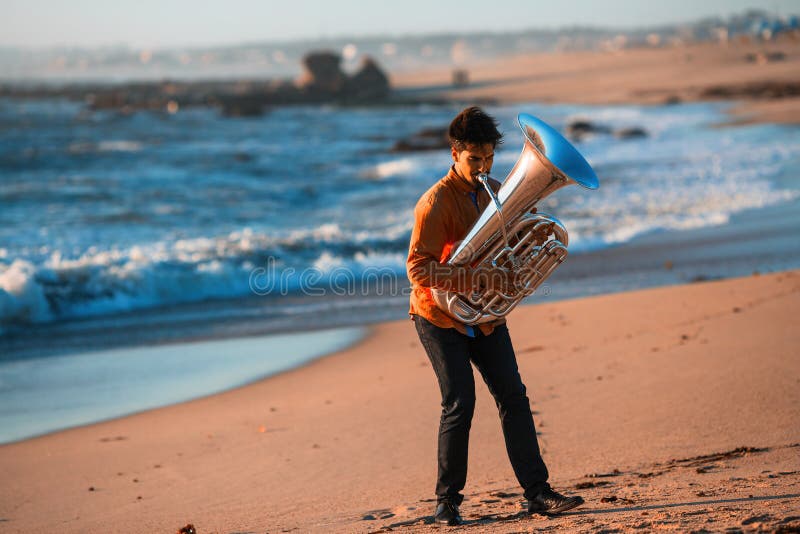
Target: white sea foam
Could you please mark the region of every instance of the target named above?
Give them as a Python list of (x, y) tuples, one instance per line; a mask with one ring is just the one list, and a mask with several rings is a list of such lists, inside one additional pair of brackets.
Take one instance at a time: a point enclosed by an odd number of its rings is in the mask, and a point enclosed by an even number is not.
[(130, 140), (106, 140), (95, 143), (89, 142), (74, 142), (67, 146), (67, 151), (74, 154), (85, 154), (95, 152), (140, 152), (143, 147), (141, 142)]
[(349, 259), (341, 257), (325, 251), (313, 262), (312, 267), (318, 270), (322, 273), (329, 273), (338, 270), (344, 271), (345, 270), (356, 274), (360, 274), (367, 269), (388, 269), (394, 272), (405, 272), (405, 267), (406, 255), (402, 253), (378, 252), (371, 251), (363, 252), (358, 252)]
[(376, 251), (357, 251), (349, 258), (334, 252), (324, 251), (310, 264), (281, 251), (326, 244), (336, 249), (354, 244), (394, 238), (405, 229), (388, 226), (387, 234), (362, 231), (357, 234), (343, 231), (337, 223), (327, 223), (314, 227), (271, 233), (261, 233), (247, 228), (224, 235), (167, 241), (101, 250), (94, 246), (74, 257), (46, 248), (40, 251), (47, 254), (38, 265), (20, 258), (9, 264), (0, 261), (0, 324), (43, 322), (58, 318), (94, 316), (176, 303), (251, 294), (250, 276), (254, 269), (273, 262), (279, 272), (269, 273), (280, 282), (281, 270), (290, 268), (295, 274), (286, 278), (285, 290), (298, 291), (300, 273), (309, 266), (323, 275), (337, 270), (360, 274), (367, 268), (390, 264), (399, 269), (404, 261), (401, 255)]
[(324, 251), (312, 264), (312, 268), (316, 269), (323, 273), (331, 272), (335, 269), (341, 268), (346, 265), (344, 260), (340, 257), (336, 256), (328, 251)]
[(629, 241), (635, 237), (655, 230), (685, 230), (725, 224), (733, 214), (749, 209), (760, 208), (800, 198), (800, 191), (775, 190), (764, 180), (755, 179), (739, 181), (732, 179), (713, 185), (699, 181), (693, 184), (683, 183), (684, 188), (671, 186), (655, 187), (648, 191), (626, 190), (623, 184), (610, 184), (603, 193), (572, 204), (568, 215), (563, 216), (562, 220), (570, 230), (571, 249), (576, 250), (595, 247), (598, 243), (613, 244)]
[(3, 332), (3, 322), (7, 319), (12, 319), (16, 322), (36, 322), (50, 319), (50, 310), (42, 286), (36, 283), (34, 276), (36, 269), (34, 265), (24, 260), (17, 259), (9, 265), (0, 264), (0, 333)]
[(142, 150), (142, 145), (140, 142), (129, 140), (109, 140), (99, 142), (97, 146), (98, 151), (103, 152), (138, 152)]
[(364, 171), (363, 176), (368, 178), (381, 180), (393, 177), (412, 174), (419, 168), (419, 163), (412, 158), (401, 158), (403, 159), (392, 160), (378, 164), (371, 168)]

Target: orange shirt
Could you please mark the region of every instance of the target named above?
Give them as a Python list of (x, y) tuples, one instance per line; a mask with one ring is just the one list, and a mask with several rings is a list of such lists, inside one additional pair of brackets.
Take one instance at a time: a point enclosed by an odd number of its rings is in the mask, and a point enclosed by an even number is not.
[[(444, 267), (453, 246), (464, 238), (471, 227), (492, 199), (479, 183), (477, 189), (470, 181), (458, 175), (451, 166), (449, 173), (431, 187), (419, 200), (414, 211), (415, 221), (411, 237), (406, 268), (412, 286), (409, 314), (422, 316), (435, 325), (444, 328), (455, 328), (466, 335), (467, 327), (449, 316), (436, 305), (431, 294), (431, 287), (466, 292), (469, 288), (464, 276), (458, 276), (458, 270)], [(482, 332), (487, 335), (493, 331), (494, 327), (505, 322), (503, 318), (479, 325)], [(495, 192), (499, 189), (500, 183), (490, 178), (490, 184)], [(473, 201), (470, 193), (476, 193), (477, 207)]]

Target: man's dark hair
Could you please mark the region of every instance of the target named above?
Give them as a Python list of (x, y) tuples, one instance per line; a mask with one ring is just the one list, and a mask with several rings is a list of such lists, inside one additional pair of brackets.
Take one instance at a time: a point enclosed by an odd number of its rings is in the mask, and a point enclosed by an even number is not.
[(463, 110), (454, 118), (449, 127), (448, 136), (451, 146), (460, 151), (465, 150), (468, 145), (479, 145), (490, 144), (495, 147), (502, 142), (502, 135), (497, 128), (499, 123), (492, 117), (476, 106), (472, 106)]

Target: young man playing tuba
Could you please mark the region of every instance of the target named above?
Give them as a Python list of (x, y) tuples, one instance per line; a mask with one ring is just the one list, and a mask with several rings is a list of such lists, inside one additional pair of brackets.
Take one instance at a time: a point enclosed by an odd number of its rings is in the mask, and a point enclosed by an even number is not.
[[(422, 195), (415, 208), (415, 222), (411, 237), (407, 269), (412, 286), (410, 313), (438, 380), (442, 398), (442, 409), (438, 438), (438, 465), (436, 522), (457, 525), (462, 521), (458, 508), (463, 499), (462, 491), (466, 482), (469, 432), (475, 404), (474, 378), (471, 364), (477, 368), (497, 403), (509, 459), (527, 500), (527, 510), (531, 513), (557, 514), (583, 504), (581, 497), (566, 497), (552, 490), (547, 482), (548, 472), (541, 455), (525, 386), (521, 379), (505, 319), (471, 326), (456, 321), (438, 307), (432, 297), (431, 288), (467, 293), (475, 287), (504, 290), (513, 286), (513, 274), (499, 269), (481, 277), (468, 268), (445, 266), (451, 248), (463, 238), (485, 207), (492, 201), (477, 177), (491, 170), (495, 149), (502, 137), (495, 120), (477, 107), (470, 107), (458, 114), (449, 126), (449, 135), (453, 164), (446, 175)], [(496, 193), (501, 184), (490, 179), (490, 185)]]

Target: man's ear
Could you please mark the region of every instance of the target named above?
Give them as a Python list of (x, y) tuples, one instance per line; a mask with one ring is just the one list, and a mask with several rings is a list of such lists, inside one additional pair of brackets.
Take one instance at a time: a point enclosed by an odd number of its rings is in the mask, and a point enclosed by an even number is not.
[(455, 147), (451, 147), (451, 154), (454, 162), (457, 162), (458, 160), (458, 152), (456, 148)]

